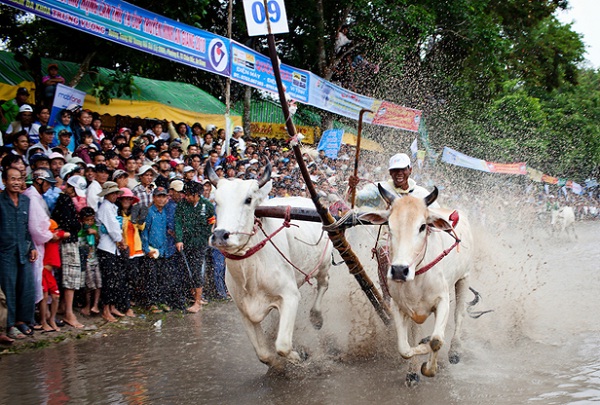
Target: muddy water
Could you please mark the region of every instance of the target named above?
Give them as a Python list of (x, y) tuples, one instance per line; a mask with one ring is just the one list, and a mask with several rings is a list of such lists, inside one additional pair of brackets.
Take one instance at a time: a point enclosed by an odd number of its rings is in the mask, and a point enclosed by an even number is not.
[[(299, 316), (295, 339), (297, 345), (309, 353), (309, 359), (302, 367), (289, 370), (286, 375), (272, 375), (258, 362), (241, 326), (235, 304), (210, 304), (201, 314), (166, 317), (159, 329), (150, 325), (144, 330), (127, 331), (119, 336), (101, 337), (63, 343), (55, 347), (0, 358), (0, 403), (37, 404), (121, 404), (169, 404), (173, 403), (228, 404), (352, 404), (372, 403), (441, 404), (514, 404), (521, 403), (558, 404), (600, 402), (600, 222), (577, 223), (578, 240), (554, 238), (530, 230), (502, 229), (477, 231), (479, 250), (471, 284), (484, 295), (479, 309), (494, 309), (493, 313), (476, 320), (468, 319), (464, 326), (465, 351), (461, 363), (452, 366), (444, 359), (437, 377), (423, 380), (417, 388), (407, 388), (404, 384), (406, 365), (395, 352), (394, 332), (384, 329), (343, 265), (332, 269), (332, 286), (325, 300), (325, 327), (318, 333), (309, 327), (306, 302)], [(358, 249), (368, 250), (371, 243), (362, 238), (354, 242)], [(313, 290), (307, 285), (303, 289), (307, 302), (312, 298)]]

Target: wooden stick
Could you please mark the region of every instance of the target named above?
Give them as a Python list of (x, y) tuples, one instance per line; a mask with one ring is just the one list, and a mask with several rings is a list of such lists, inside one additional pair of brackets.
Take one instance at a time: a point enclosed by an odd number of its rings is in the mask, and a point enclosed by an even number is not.
[[(362, 131), (362, 126), (363, 116), (365, 112), (373, 113), (373, 111), (364, 108), (359, 111), (358, 131), (356, 149), (354, 169), (354, 176), (357, 177), (360, 151), (360, 146)], [(351, 191), (351, 209), (353, 209), (355, 204), (356, 188), (357, 187), (353, 187)]]

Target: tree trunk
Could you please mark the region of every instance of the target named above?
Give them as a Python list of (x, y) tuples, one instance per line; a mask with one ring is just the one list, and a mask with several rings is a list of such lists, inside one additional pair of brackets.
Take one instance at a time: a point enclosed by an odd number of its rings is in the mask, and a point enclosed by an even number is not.
[(96, 52), (94, 51), (95, 52), (88, 53), (81, 64), (77, 72), (73, 78), (69, 83), (68, 86), (71, 87), (76, 87), (77, 85), (85, 75), (89, 72), (89, 68), (91, 60), (95, 56)]
[(247, 137), (251, 137), (251, 110), (250, 112), (251, 104), (252, 89), (250, 86), (246, 86), (244, 94), (244, 101), (243, 122), (244, 132)]

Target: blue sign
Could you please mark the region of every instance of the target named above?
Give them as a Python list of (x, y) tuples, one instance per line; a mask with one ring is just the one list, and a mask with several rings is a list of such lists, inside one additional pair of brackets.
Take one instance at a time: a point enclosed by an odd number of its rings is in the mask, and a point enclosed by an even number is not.
[(342, 141), (344, 130), (340, 129), (332, 129), (324, 132), (320, 140), (317, 150), (324, 150), (326, 156), (333, 159), (337, 159), (339, 151)]

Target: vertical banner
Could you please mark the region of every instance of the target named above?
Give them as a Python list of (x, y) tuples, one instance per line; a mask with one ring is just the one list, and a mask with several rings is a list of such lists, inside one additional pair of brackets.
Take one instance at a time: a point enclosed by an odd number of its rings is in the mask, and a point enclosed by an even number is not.
[(57, 86), (53, 102), (49, 123), (54, 126), (60, 123), (55, 121), (61, 110), (66, 108), (70, 109), (75, 106), (82, 107), (84, 102), (85, 95), (86, 93), (71, 87), (66, 86), (62, 84), (57, 84)]
[(337, 159), (338, 154), (341, 146), (344, 130), (340, 129), (332, 129), (324, 132), (322, 136), (318, 145), (317, 150), (324, 150), (326, 156), (333, 159)]

